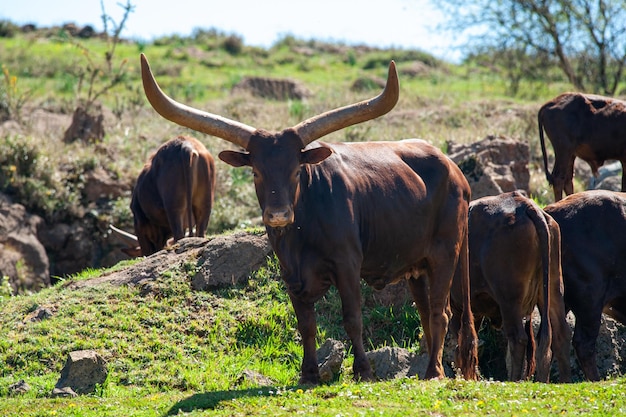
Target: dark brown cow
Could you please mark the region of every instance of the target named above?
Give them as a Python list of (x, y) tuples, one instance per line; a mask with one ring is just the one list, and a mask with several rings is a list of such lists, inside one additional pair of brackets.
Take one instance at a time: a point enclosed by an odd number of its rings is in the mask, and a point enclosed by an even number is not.
[(130, 207), (134, 217), (134, 228), (141, 251), (141, 255), (146, 256), (161, 250), (171, 236), (175, 242), (184, 237), (187, 229), (190, 235), (201, 237), (205, 235), (212, 209), (216, 177), (213, 158), (204, 145), (194, 138), (186, 136), (180, 136), (165, 143), (151, 156), (139, 175), (132, 195)]
[[(319, 373), (316, 354), (316, 322), (314, 305), (333, 284), (341, 297), (344, 327), (353, 344), (355, 379), (369, 380), (373, 378), (371, 367), (366, 357), (362, 337), (360, 277), (379, 290), (395, 280), (407, 278), (422, 318), (430, 355), (426, 378), (444, 378), (442, 362), (443, 341), (447, 330), (449, 289), (458, 260), (467, 271), (467, 210), (470, 193), (469, 185), (458, 167), (438, 149), (420, 140), (385, 142), (330, 144), (316, 142), (320, 137), (348, 126), (376, 118), (390, 111), (398, 101), (399, 87), (394, 62), (390, 64), (387, 84), (383, 92), (375, 98), (323, 113), (277, 133), (264, 131), (174, 102), (161, 91), (153, 77), (146, 59), (142, 54), (142, 73), (146, 95), (154, 108), (165, 118), (187, 127), (222, 138), (244, 148), (245, 152), (225, 151), (219, 154), (222, 160), (234, 166), (251, 166), (255, 187), (270, 242), (280, 262), (283, 277), (296, 314), (304, 350), (301, 383), (319, 383)], [(467, 289), (459, 343), (461, 347), (458, 364), (467, 379), (476, 378), (476, 336), (469, 304), (469, 276), (464, 274)]]
[(572, 311), (576, 318), (573, 339), (573, 345), (582, 369), (586, 378), (594, 381), (600, 379), (596, 358), (596, 344), (603, 311), (626, 324), (625, 318), (626, 306), (626, 194), (600, 190), (594, 190), (574, 194), (544, 208), (559, 224), (561, 230), (562, 250), (562, 268), (565, 291), (564, 297), (566, 308)]
[[(590, 166), (594, 175), (598, 174), (598, 169), (607, 160), (620, 160), (623, 171), (626, 161), (626, 102), (603, 96), (578, 93), (564, 93), (543, 105), (538, 113), (539, 135), (543, 154), (544, 166), (548, 182), (552, 185), (556, 202), (560, 200), (564, 191), (568, 195), (573, 193), (574, 159), (578, 157), (586, 161)], [(549, 174), (547, 156), (544, 140), (544, 129), (554, 149), (555, 160), (552, 173)], [(622, 176), (622, 191), (626, 191), (626, 177)]]
[[(558, 224), (531, 200), (516, 191), (495, 196), (484, 197), (471, 202), (469, 210), (469, 234), (471, 302), (476, 324), (480, 325), (484, 317), (489, 318), (494, 326), (502, 329), (508, 341), (509, 379), (514, 381), (532, 377), (537, 364), (535, 380), (548, 383), (552, 352), (558, 360), (560, 382), (571, 382), (571, 370), (569, 360), (570, 331), (566, 321), (560, 260), (560, 236)], [(454, 276), (451, 303), (454, 313), (451, 325), (452, 332), (459, 327), (457, 316), (460, 312), (461, 288), (460, 276)], [(542, 315), (535, 361), (535, 344), (530, 317), (536, 305)], [(526, 357), (526, 369), (524, 363)]]

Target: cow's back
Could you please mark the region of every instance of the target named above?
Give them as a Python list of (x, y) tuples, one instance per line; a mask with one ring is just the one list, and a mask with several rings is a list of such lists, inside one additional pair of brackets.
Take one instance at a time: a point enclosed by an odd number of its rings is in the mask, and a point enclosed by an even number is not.
[(612, 98), (596, 95), (579, 93), (564, 93), (549, 101), (542, 106), (539, 112), (539, 119), (551, 141), (556, 152), (563, 152), (567, 149), (571, 149), (577, 156), (589, 162), (597, 161), (600, 166), (606, 159), (618, 159), (624, 156), (624, 143), (626, 143), (626, 102)]
[[(459, 168), (438, 149), (420, 139), (394, 142), (353, 143), (326, 145), (333, 149), (333, 155), (319, 165), (308, 168), (306, 201), (300, 201), (295, 227), (308, 227), (307, 239), (316, 240), (318, 251), (320, 246), (326, 248), (324, 257), (332, 257), (350, 245), (363, 261), (361, 270), (363, 278), (375, 287), (380, 287), (419, 267), (420, 260), (428, 257), (434, 242), (458, 240), (460, 223), (465, 221), (470, 192), (469, 185)], [(317, 232), (311, 232), (312, 224), (316, 225)]]
[[(542, 250), (547, 249), (542, 247), (535, 223), (528, 214), (530, 201), (514, 192), (474, 200), (470, 205), (469, 219), (470, 275), (473, 294), (486, 293), (505, 308), (513, 307), (506, 304), (514, 287), (516, 294), (526, 294), (525, 298), (520, 297), (519, 301), (526, 304), (517, 306), (524, 313), (529, 314), (534, 308), (541, 294), (542, 282)], [(485, 307), (484, 315), (496, 318), (490, 314), (493, 306), (488, 305), (482, 306), (473, 302), (472, 308), (476, 313)]]
[(566, 304), (575, 310), (577, 306), (604, 304), (612, 298), (626, 294), (626, 225), (626, 194), (600, 190), (594, 190), (574, 194), (558, 202), (545, 207), (545, 211), (551, 215), (560, 226), (562, 243), (562, 263)]

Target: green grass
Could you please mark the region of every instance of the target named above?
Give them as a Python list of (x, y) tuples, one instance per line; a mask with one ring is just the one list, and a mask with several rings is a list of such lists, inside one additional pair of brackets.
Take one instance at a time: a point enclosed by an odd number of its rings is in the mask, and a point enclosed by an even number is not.
[[(166, 271), (149, 286), (137, 287), (103, 285), (72, 290), (67, 284), (100, 275), (103, 271), (88, 270), (56, 286), (32, 295), (4, 298), (1, 305), (0, 330), (0, 415), (41, 416), (166, 416), (183, 412), (187, 415), (235, 415), (398, 416), (422, 414), (433, 415), (617, 415), (626, 412), (625, 379), (573, 384), (507, 383), (489, 381), (471, 382), (456, 379), (426, 381), (410, 378), (372, 383), (357, 383), (352, 380), (350, 354), (337, 381), (316, 388), (298, 386), (301, 352), (294, 314), (278, 275), (276, 260), (270, 259), (268, 265), (252, 275), (248, 286), (209, 292), (195, 292), (190, 289), (193, 264)], [(364, 319), (370, 350), (390, 345), (418, 350), (419, 318), (408, 304), (395, 309), (373, 306), (368, 302), (371, 292), (364, 287)], [(93, 349), (106, 359), (109, 372), (108, 380), (94, 394), (65, 399), (49, 397), (68, 353), (79, 349)], [(338, 318), (339, 300), (332, 290), (317, 306), (320, 344), (327, 336), (348, 342)], [(267, 388), (239, 379), (244, 370), (257, 371), (276, 382)], [(24, 395), (9, 395), (9, 386), (23, 378), (32, 388)], [(41, 307), (51, 309), (53, 316), (42, 321), (31, 321), (34, 312)], [(126, 268), (129, 263), (122, 263), (114, 269)]]

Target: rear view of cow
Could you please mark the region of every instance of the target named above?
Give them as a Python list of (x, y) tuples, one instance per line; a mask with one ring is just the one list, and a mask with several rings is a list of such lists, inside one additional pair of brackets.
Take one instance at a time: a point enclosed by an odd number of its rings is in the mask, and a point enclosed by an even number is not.
[(134, 228), (141, 251), (141, 255), (146, 256), (156, 252), (163, 248), (170, 237), (175, 241), (184, 237), (187, 230), (191, 236), (204, 236), (208, 225), (213, 203), (215, 183), (216, 179), (215, 174), (214, 159), (202, 143), (194, 138), (186, 136), (180, 136), (163, 144), (150, 158), (139, 175), (133, 192), (130, 206), (134, 217)]
[[(477, 326), (485, 316), (490, 319), (492, 325), (503, 330), (508, 342), (507, 358), (509, 379), (514, 381), (531, 378), (536, 368), (535, 380), (548, 383), (552, 352), (558, 361), (560, 382), (568, 382), (572, 379), (569, 358), (570, 329), (566, 324), (560, 261), (560, 236), (558, 224), (531, 200), (516, 191), (495, 196), (484, 197), (471, 202), (469, 212), (469, 232), (471, 303)], [(451, 305), (454, 313), (451, 325), (453, 332), (458, 326), (459, 300), (461, 296), (460, 281), (458, 275), (453, 282)], [(535, 356), (535, 343), (530, 317), (536, 305), (541, 313), (541, 323), (538, 335), (539, 341)]]
[(573, 339), (573, 345), (585, 377), (590, 380), (600, 380), (596, 359), (596, 344), (603, 312), (622, 322), (626, 316), (626, 194), (600, 190), (594, 190), (574, 194), (544, 208), (558, 223), (561, 231), (562, 247), (562, 270), (565, 289), (565, 304), (567, 309), (572, 311), (576, 318)]
[[(578, 93), (564, 93), (543, 105), (538, 113), (539, 134), (547, 180), (552, 185), (556, 202), (561, 199), (564, 191), (568, 196), (574, 192), (573, 181), (575, 157), (578, 157), (586, 161), (590, 166), (594, 175), (598, 174), (598, 169), (607, 160), (615, 159), (621, 161), (623, 172), (626, 161), (626, 102), (603, 96)], [(555, 158), (552, 174), (548, 169), (548, 162), (544, 139), (544, 129), (553, 146)], [(622, 191), (626, 191), (626, 179), (622, 176)]]

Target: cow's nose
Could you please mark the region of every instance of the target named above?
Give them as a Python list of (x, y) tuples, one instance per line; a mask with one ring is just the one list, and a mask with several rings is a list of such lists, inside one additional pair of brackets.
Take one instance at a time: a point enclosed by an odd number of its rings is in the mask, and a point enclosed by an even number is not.
[(266, 225), (270, 227), (284, 227), (294, 222), (293, 210), (287, 206), (283, 208), (278, 208), (266, 209), (264, 212), (263, 220)]

